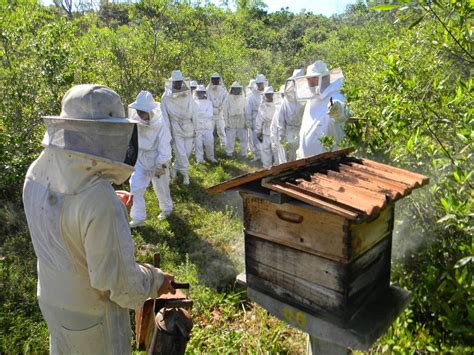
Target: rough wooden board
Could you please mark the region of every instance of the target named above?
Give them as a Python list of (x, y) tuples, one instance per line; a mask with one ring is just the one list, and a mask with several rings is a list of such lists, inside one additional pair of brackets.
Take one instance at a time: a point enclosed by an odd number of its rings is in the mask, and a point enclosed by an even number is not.
[(420, 187), (425, 185), (429, 183), (429, 177), (403, 169), (367, 159), (362, 159), (363, 164), (367, 166), (393, 173), (397, 174), (401, 176), (406, 177), (411, 181), (416, 181), (413, 187)]
[(329, 159), (349, 154), (356, 149), (352, 147), (347, 148), (332, 152), (328, 152), (302, 159), (289, 162), (267, 169), (259, 170), (255, 172), (242, 175), (213, 186), (207, 189), (209, 194), (213, 194), (225, 191), (229, 189), (237, 187), (250, 182), (255, 181), (267, 176), (274, 175), (287, 171), (303, 167), (322, 160)]
[(277, 270), (284, 271), (289, 274), (298, 277), (311, 283), (317, 284), (342, 293), (347, 286), (345, 281), (346, 277), (346, 269), (344, 264), (281, 245), (254, 237), (246, 233), (245, 240), (245, 255), (246, 263), (252, 264), (256, 269), (261, 265), (271, 267)]
[[(258, 290), (275, 298), (286, 303), (291, 304), (297, 307), (301, 307), (311, 314), (317, 314), (326, 319), (343, 324), (346, 320), (343, 310), (344, 309), (338, 308), (342, 301), (342, 296), (337, 300), (337, 294), (332, 292), (326, 296), (324, 295), (325, 289), (321, 287), (319, 291), (314, 285), (309, 285), (307, 291), (310, 292), (312, 287), (314, 295), (313, 299), (318, 299), (318, 302), (314, 302), (303, 297), (275, 284), (260, 277), (246, 270), (247, 276), (247, 287)], [(323, 306), (321, 306), (319, 301), (324, 301)]]
[(348, 209), (323, 200), (295, 186), (290, 186), (290, 184), (282, 183), (273, 184), (269, 182), (267, 183), (262, 180), (262, 184), (272, 190), (283, 193), (296, 199), (309, 204), (320, 208), (327, 211), (352, 220), (356, 220), (360, 215), (356, 212)]
[[(244, 199), (244, 223), (245, 231), (252, 234), (274, 242), (290, 246), (297, 249), (307, 251), (318, 255), (322, 255), (335, 260), (347, 260), (348, 256), (347, 252), (348, 246), (346, 240), (347, 231), (345, 230), (346, 220), (342, 217), (322, 211), (320, 212), (303, 208), (290, 204), (284, 204), (278, 205), (266, 200), (247, 195)], [(300, 223), (291, 222), (291, 217), (296, 221), (301, 219)]]
[(363, 253), (375, 244), (392, 232), (391, 228), (393, 221), (394, 205), (391, 204), (381, 212), (378, 218), (372, 221), (359, 224), (353, 223), (350, 224), (350, 253), (352, 259)]
[(402, 312), (406, 308), (411, 297), (411, 293), (395, 286), (391, 286), (386, 293), (366, 304), (356, 317), (349, 322), (344, 324), (344, 326), (313, 315), (300, 308), (278, 300), (259, 291), (248, 286), (248, 295), (250, 299), (277, 317), (290, 325), (303, 331), (315, 337), (350, 348), (360, 350), (368, 350), (377, 339), (379, 337), (385, 333), (388, 328), (392, 323)]
[(147, 299), (144, 304), (142, 308), (136, 310), (135, 318), (136, 330), (136, 343), (137, 349), (141, 350), (145, 350), (148, 344), (150, 337), (153, 333), (155, 324), (154, 320), (155, 312), (154, 314), (155, 303), (155, 299)]

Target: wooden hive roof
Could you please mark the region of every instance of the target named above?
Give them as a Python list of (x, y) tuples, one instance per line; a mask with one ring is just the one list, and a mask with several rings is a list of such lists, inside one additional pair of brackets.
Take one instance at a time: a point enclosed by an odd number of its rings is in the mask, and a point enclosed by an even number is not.
[(428, 177), (402, 169), (370, 160), (348, 156), (355, 148), (347, 148), (338, 151), (325, 153), (307, 158), (286, 163), (267, 169), (259, 170), (253, 173), (245, 174), (209, 188), (208, 192), (212, 194), (221, 192), (231, 189), (243, 189), (250, 184), (254, 184), (260, 180), (260, 184), (264, 189), (274, 191), (317, 207), (353, 220), (366, 218), (377, 215), (390, 203), (398, 200), (410, 194), (413, 189), (426, 185), (429, 181)]

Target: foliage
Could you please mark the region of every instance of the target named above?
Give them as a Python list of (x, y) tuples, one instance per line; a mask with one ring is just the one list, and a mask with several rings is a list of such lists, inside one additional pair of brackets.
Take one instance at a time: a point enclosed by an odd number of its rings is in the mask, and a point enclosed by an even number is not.
[[(347, 125), (347, 144), (357, 145), (358, 153), (429, 175), (431, 179), (429, 187), (404, 200), (397, 215), (398, 227), (410, 226), (394, 236), (398, 244), (407, 246), (393, 263), (392, 281), (414, 292), (411, 305), (374, 347), (373, 352), (467, 352), (474, 341), (473, 272), (472, 208), (473, 154), (472, 4), (469, 0), (361, 1), (348, 7), (344, 13), (328, 18), (306, 12), (295, 14), (285, 9), (269, 14), (262, 1), (237, 1), (237, 11), (200, 2), (161, 0), (138, 1), (132, 4), (102, 4), (100, 8), (74, 9), (68, 14), (54, 6), (46, 7), (33, 0), (0, 0), (0, 89), (2, 96), (0, 103), (0, 199), (4, 208), (0, 214), (1, 232), (1, 319), (3, 339), (1, 353), (8, 353), (11, 348), (39, 354), (47, 349), (46, 329), (34, 299), (35, 272), (33, 251), (19, 206), (22, 184), (28, 166), (41, 150), (40, 144), (44, 130), (40, 116), (60, 113), (61, 96), (74, 84), (92, 82), (108, 85), (116, 90), (126, 103), (133, 101), (138, 91), (147, 89), (160, 98), (170, 71), (180, 68), (186, 75), (205, 83), (214, 71), (219, 71), (227, 86), (235, 80), (243, 84), (260, 72), (266, 75), (273, 87), (280, 86), (296, 67), (304, 67), (316, 59), (324, 59), (331, 67), (342, 66), (345, 76), (345, 93), (350, 106), (353, 123)], [(194, 352), (245, 351), (297, 352), (303, 349), (303, 337), (290, 338), (296, 333), (248, 302), (231, 281), (241, 266), (239, 197), (230, 195), (207, 198), (204, 188), (251, 169), (246, 162), (220, 159), (219, 165), (191, 165), (191, 186), (173, 186), (172, 194), (176, 204), (176, 214), (166, 223), (152, 217), (146, 228), (134, 234), (141, 260), (149, 260), (151, 252), (158, 250), (164, 257), (166, 268), (195, 283), (197, 323), (189, 349)], [(147, 194), (150, 216), (159, 214), (153, 195)]]

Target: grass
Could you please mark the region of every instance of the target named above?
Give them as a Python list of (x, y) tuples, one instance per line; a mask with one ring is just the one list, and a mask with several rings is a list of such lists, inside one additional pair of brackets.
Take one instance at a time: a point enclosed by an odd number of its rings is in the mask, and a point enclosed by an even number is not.
[[(187, 349), (187, 353), (250, 353), (254, 354), (271, 353), (305, 353), (305, 337), (303, 333), (287, 326), (247, 299), (245, 289), (235, 284), (235, 276), (243, 270), (242, 202), (237, 192), (231, 192), (210, 196), (206, 193), (206, 188), (230, 178), (257, 169), (257, 165), (246, 160), (227, 158), (219, 147), (217, 151), (218, 164), (197, 164), (193, 161), (190, 168), (191, 184), (187, 186), (177, 183), (170, 185), (174, 206), (174, 213), (165, 221), (158, 220), (159, 209), (157, 200), (150, 186), (146, 194), (147, 216), (146, 226), (133, 231), (137, 258), (141, 262), (151, 262), (153, 253), (160, 252), (162, 259), (161, 269), (174, 274), (179, 281), (191, 282), (190, 295), (194, 302), (192, 312), (194, 327)], [(2, 331), (1, 354), (29, 353), (40, 354), (48, 353), (48, 332), (36, 302), (36, 260), (22, 211), (18, 206), (7, 204), (0, 211), (1, 234), (0, 265), (0, 280), (1, 294), (0, 323)]]

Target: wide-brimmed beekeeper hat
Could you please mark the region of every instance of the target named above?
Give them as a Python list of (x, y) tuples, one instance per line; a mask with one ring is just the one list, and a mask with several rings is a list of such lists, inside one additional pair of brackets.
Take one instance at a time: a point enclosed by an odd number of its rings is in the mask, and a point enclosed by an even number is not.
[(211, 76), (210, 78), (213, 79), (221, 78), (220, 74), (216, 72), (214, 72)]
[(241, 85), (236, 81), (234, 81), (230, 87), (231, 88), (241, 88), (242, 90), (243, 86)]
[(138, 122), (126, 118), (124, 107), (118, 94), (107, 86), (92, 84), (82, 84), (73, 87), (67, 91), (63, 98), (60, 116), (43, 116), (46, 126), (46, 132), (42, 142), (43, 146), (83, 153), (117, 162), (124, 162), (133, 129), (133, 125)]
[(207, 89), (203, 86), (205, 85), (199, 85), (197, 86), (195, 91), (198, 92), (207, 92)]
[(148, 112), (148, 113), (155, 109), (159, 107), (159, 105), (154, 99), (151, 93), (147, 91), (141, 91), (134, 102), (128, 105), (128, 107), (137, 110), (141, 111)]
[(266, 86), (263, 92), (265, 94), (273, 94), (275, 93), (273, 88), (272, 86), (268, 86), (267, 88)]
[(58, 119), (56, 120), (87, 121), (97, 121), (109, 123), (131, 123), (125, 115), (125, 111), (119, 95), (114, 91), (106, 86), (93, 84), (81, 84), (73, 87), (67, 91), (62, 100), (62, 108), (59, 116), (43, 116), (44, 119), (51, 120)]

